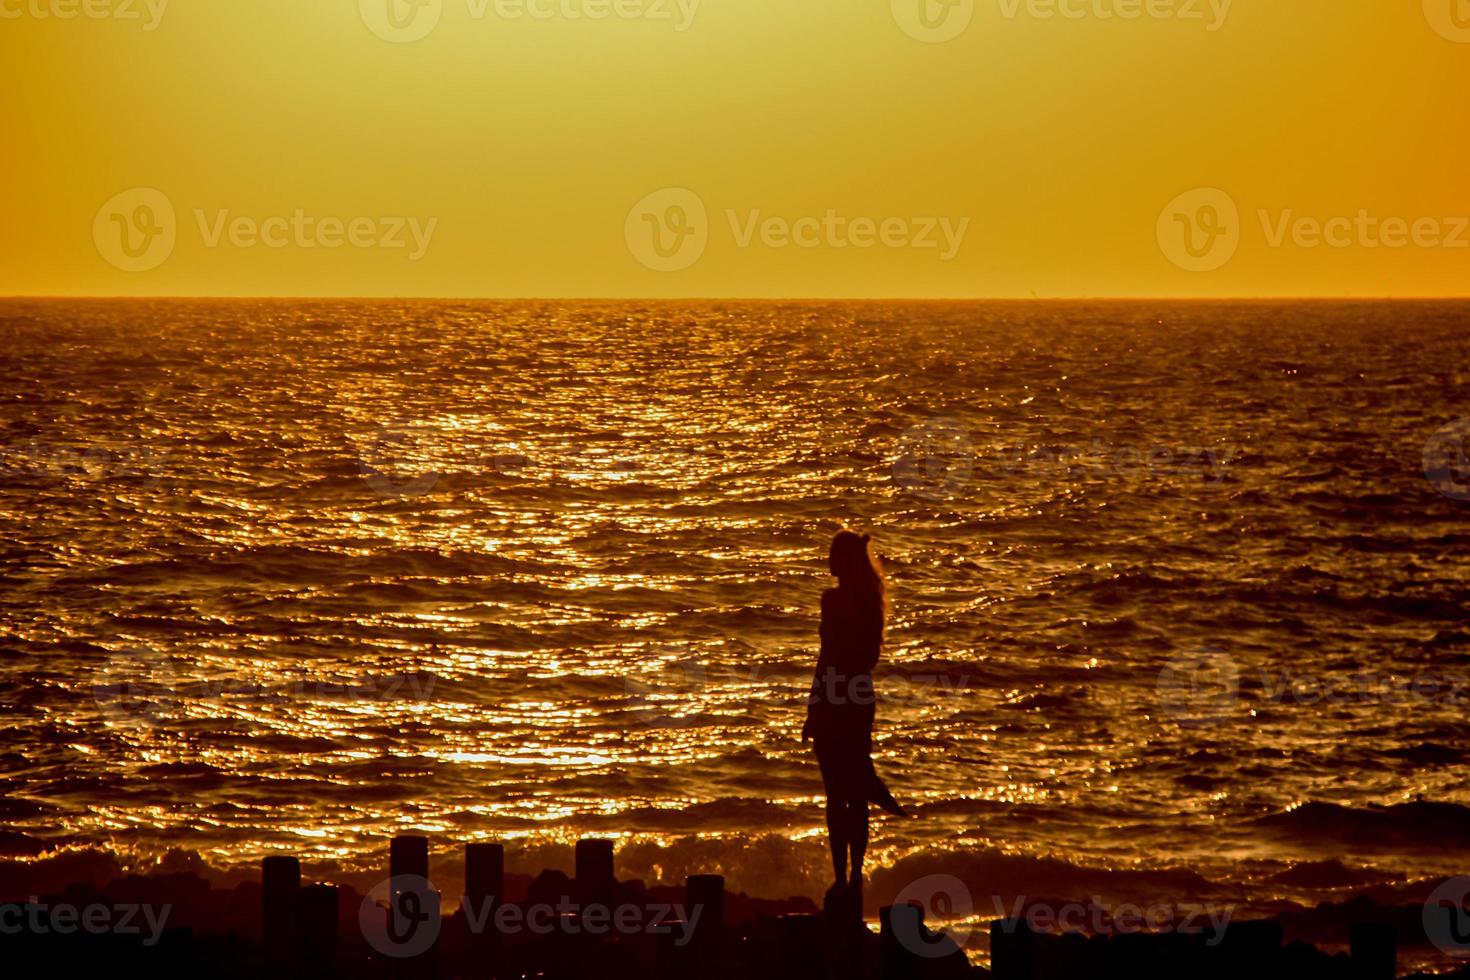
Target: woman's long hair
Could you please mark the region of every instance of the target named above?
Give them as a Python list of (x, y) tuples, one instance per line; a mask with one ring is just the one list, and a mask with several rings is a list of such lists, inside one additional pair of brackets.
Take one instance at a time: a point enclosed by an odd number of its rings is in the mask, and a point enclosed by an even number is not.
[(843, 589), (849, 590), (876, 611), (885, 624), (888, 613), (887, 588), (880, 561), (871, 546), (871, 536), (843, 529), (834, 537), (829, 554), (829, 568)]

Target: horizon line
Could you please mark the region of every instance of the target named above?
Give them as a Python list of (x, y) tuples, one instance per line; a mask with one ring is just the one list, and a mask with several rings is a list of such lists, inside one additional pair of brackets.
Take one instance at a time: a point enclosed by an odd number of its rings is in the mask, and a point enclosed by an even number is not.
[(1462, 302), (1470, 302), (1470, 295), (1317, 294), (1313, 295), (1270, 294), (1230, 296), (1181, 296), (1159, 295), (1115, 296), (1026, 296), (1012, 295), (935, 297), (913, 296), (582, 296), (445, 296), (419, 295), (385, 296), (340, 294), (298, 295), (276, 294), (11, 294), (0, 296), (0, 302), (29, 300), (114, 301), (210, 300), (404, 302), (634, 302), (657, 303), (690, 302), (821, 302), (930, 303), (1039, 302)]

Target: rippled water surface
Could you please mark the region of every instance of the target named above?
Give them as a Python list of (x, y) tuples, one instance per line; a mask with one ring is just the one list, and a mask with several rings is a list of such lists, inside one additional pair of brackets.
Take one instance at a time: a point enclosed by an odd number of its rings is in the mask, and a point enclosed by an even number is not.
[(385, 835), (412, 826), (446, 839), (522, 837), (527, 848), (589, 832), (628, 836), (627, 871), (655, 879), (714, 865), (757, 894), (819, 894), (824, 871), (818, 774), (799, 736), (829, 536), (844, 523), (873, 531), (890, 572), (896, 610), (880, 676), (879, 766), (918, 818), (875, 822), (875, 859), (1037, 877), (1055, 889), (1096, 887), (1108, 868), (1167, 889), (1172, 869), (1191, 869), (1190, 887), (1268, 899), (1323, 882), (1271, 878), (1292, 863), (1338, 858), (1364, 883), (1441, 872), (1470, 856), (1470, 634), (1465, 633), (1467, 514), (1458, 469), (1425, 479), (1425, 443), (1470, 406), (1470, 306), (1438, 304), (557, 304), (11, 301), (0, 305), (3, 560), (1, 817), (11, 831), (144, 857), (183, 847), (221, 868), (282, 849), (345, 865), (377, 858)]

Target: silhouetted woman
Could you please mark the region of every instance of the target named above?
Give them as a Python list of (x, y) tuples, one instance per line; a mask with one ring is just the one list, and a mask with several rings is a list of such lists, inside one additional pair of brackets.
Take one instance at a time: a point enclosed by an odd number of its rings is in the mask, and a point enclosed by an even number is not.
[(834, 891), (861, 886), (863, 862), (868, 840), (868, 805), (871, 801), (900, 816), (905, 815), (876, 774), (870, 755), (876, 700), (871, 674), (879, 659), (888, 608), (886, 587), (878, 560), (871, 550), (870, 536), (844, 530), (835, 536), (829, 555), (829, 566), (839, 585), (823, 593), (821, 605), (820, 652), (808, 704), (803, 740), (813, 739), (827, 795), (827, 820), (835, 877)]

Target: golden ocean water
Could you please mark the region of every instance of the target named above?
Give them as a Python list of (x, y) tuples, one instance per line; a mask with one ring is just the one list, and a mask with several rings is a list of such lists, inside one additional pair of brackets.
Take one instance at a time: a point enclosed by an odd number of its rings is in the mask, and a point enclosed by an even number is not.
[(799, 734), (828, 538), (843, 524), (871, 531), (888, 566), (896, 606), (879, 684), (878, 766), (917, 818), (874, 822), (875, 888), (941, 869), (966, 882), (983, 917), (992, 893), (1213, 898), (1258, 905), (1410, 886), (1469, 857), (1467, 491), (1457, 426), (1470, 394), (1468, 306), (1448, 303), (559, 303), (152, 301), (8, 301), (0, 305), (3, 565), (0, 802), (9, 847), (87, 844), (139, 863), (180, 848), (224, 869), (283, 851), (346, 870), (375, 862), (390, 834), (415, 827), (443, 840), (508, 839), (526, 868), (580, 833), (620, 836), (622, 871), (657, 881), (722, 869), (736, 888), (763, 895), (820, 894), (825, 875), (819, 777)]

